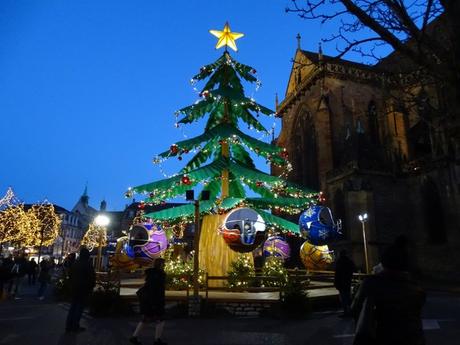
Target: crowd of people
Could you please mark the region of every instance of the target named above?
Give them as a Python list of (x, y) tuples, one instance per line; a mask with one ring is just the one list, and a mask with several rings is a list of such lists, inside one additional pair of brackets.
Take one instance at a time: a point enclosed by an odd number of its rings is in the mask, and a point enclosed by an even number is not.
[(55, 265), (54, 258), (43, 257), (39, 265), (34, 258), (27, 259), (26, 255), (20, 254), (15, 254), (17, 255), (0, 258), (0, 299), (7, 297), (14, 299), (21, 299), (22, 290), (26, 284), (29, 286), (35, 286), (38, 282), (37, 297), (43, 301), (46, 290), (51, 278)]
[[(341, 251), (335, 265), (334, 285), (338, 289), (343, 312), (340, 316), (354, 318), (356, 322), (354, 345), (369, 344), (382, 345), (387, 344), (424, 345), (424, 339), (421, 316), (426, 294), (410, 276), (410, 258), (407, 239), (401, 235), (384, 251), (380, 262), (360, 284), (356, 292), (352, 294), (353, 275), (356, 270), (356, 266), (345, 250)], [(2, 258), (0, 264), (0, 299), (6, 295), (19, 300), (23, 285), (36, 286), (38, 281), (37, 298), (43, 300), (55, 266), (53, 258), (43, 258), (38, 264), (33, 257), (29, 260), (23, 255)], [(75, 254), (69, 255), (62, 264), (62, 273), (69, 281), (71, 301), (65, 328), (66, 332), (80, 332), (86, 330), (79, 325), (82, 313), (96, 284), (96, 277), (88, 249), (82, 247), (77, 258)], [(153, 267), (145, 271), (145, 283), (138, 292), (140, 311), (143, 316), (129, 341), (133, 344), (139, 344), (138, 335), (147, 323), (155, 323), (155, 345), (166, 344), (160, 339), (164, 325), (165, 299), (165, 282), (164, 259), (159, 258), (154, 261)]]

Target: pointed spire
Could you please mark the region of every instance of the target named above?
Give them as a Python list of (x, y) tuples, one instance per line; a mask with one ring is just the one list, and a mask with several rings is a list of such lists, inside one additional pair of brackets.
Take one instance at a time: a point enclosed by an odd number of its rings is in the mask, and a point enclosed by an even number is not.
[(301, 36), (299, 32), (296, 37), (297, 41), (297, 49), (300, 50), (301, 50)]
[(89, 205), (88, 187), (88, 182), (86, 182), (85, 187), (83, 194), (80, 199), (82, 203), (83, 203), (85, 207), (88, 207)]
[(106, 211), (107, 205), (107, 201), (106, 203), (105, 198), (101, 201), (100, 206), (100, 211)]
[(275, 96), (275, 111), (277, 111), (279, 106), (278, 94), (276, 91)]
[(323, 57), (322, 44), (320, 41), (318, 44), (319, 45), (318, 54), (318, 61), (321, 62), (323, 61)]

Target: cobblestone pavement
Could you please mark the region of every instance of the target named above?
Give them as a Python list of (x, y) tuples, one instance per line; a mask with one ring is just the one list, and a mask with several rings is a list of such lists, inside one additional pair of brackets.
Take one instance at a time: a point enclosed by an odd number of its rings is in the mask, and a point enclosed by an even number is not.
[[(353, 342), (353, 321), (340, 319), (336, 311), (314, 312), (308, 320), (291, 320), (268, 318), (244, 318), (228, 317), (191, 319), (187, 318), (173, 318), (167, 321), (164, 332), (164, 338), (169, 344), (206, 345), (277, 345), (338, 344), (347, 345)], [(67, 303), (57, 303), (51, 300), (39, 301), (35, 296), (35, 289), (26, 288), (22, 300), (8, 300), (0, 302), (0, 344), (29, 345), (35, 344), (64, 345), (115, 345), (128, 344), (128, 339), (138, 320), (138, 316), (134, 315), (116, 318), (93, 318), (85, 313), (81, 325), (87, 327), (87, 331), (78, 334), (68, 335), (64, 333), (64, 325), (68, 307)], [(457, 344), (460, 333), (460, 295), (456, 294), (436, 292), (429, 295), (424, 314), (424, 324), (427, 344)], [(153, 327), (147, 327), (140, 338), (144, 344), (153, 344)]]

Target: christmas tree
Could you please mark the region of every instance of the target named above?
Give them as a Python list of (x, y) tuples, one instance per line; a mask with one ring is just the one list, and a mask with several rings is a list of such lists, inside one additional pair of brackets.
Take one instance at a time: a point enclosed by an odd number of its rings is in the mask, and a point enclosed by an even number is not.
[[(264, 210), (294, 214), (302, 211), (315, 201), (316, 194), (277, 176), (273, 176), (257, 169), (251, 157), (251, 153), (265, 158), (268, 164), (284, 168), (287, 173), (290, 168), (286, 150), (275, 145), (256, 139), (240, 130), (240, 125), (245, 124), (251, 129), (268, 135), (272, 133), (264, 127), (259, 120), (259, 116), (276, 116), (275, 112), (259, 104), (253, 99), (245, 95), (242, 81), (260, 85), (253, 68), (236, 61), (225, 48), (223, 55), (214, 62), (201, 68), (200, 72), (192, 78), (191, 83), (204, 82), (199, 101), (176, 112), (177, 118), (176, 127), (193, 123), (206, 117), (208, 118), (202, 135), (172, 144), (168, 150), (160, 154), (153, 160), (156, 164), (173, 157), (182, 160), (183, 156), (190, 153), (195, 154), (179, 173), (172, 177), (132, 188), (126, 193), (129, 198), (134, 192), (148, 195), (144, 202), (155, 204), (185, 194), (186, 191), (199, 184), (210, 194), (210, 200), (200, 202), (200, 210), (201, 214), (221, 213), (236, 207), (250, 207), (260, 213), (266, 223), (271, 227), (298, 233), (298, 225), (288, 221)], [(144, 215), (159, 221), (176, 222), (192, 220), (194, 214), (194, 205), (184, 205)], [(236, 50), (235, 40), (244, 35), (231, 32), (227, 22), (223, 31), (210, 30), (219, 39), (216, 49), (225, 46)], [(248, 190), (255, 192), (260, 197), (249, 197)]]

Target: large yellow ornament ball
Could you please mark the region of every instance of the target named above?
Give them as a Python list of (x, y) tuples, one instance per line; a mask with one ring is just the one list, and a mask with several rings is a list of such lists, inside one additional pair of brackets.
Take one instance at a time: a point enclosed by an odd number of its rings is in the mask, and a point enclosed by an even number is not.
[(331, 254), (327, 245), (319, 246), (315, 246), (305, 241), (300, 248), (300, 257), (305, 267), (309, 270), (325, 270), (333, 263), (333, 258)]

